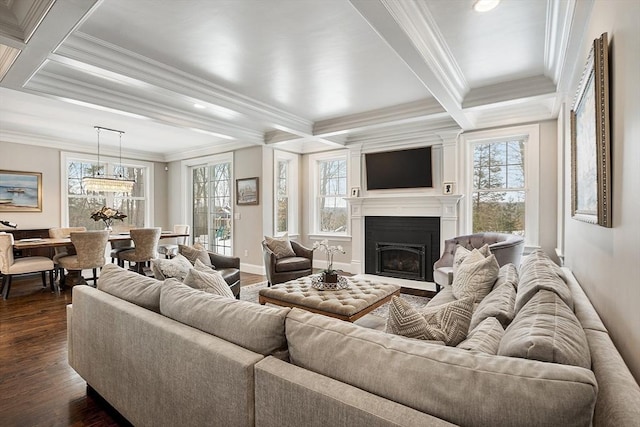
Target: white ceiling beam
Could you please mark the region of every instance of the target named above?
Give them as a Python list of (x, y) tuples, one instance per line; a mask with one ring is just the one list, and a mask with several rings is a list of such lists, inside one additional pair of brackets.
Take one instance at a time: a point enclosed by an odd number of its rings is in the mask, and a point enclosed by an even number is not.
[(468, 89), (467, 84), (427, 8), (420, 2), (401, 2), (397, 0), (350, 0), (353, 6), (373, 28), (401, 58), (462, 129), (471, 129), (475, 126), (462, 110), (462, 100)]
[(536, 77), (525, 78), (472, 89), (465, 98), (463, 104), (463, 108), (466, 109), (477, 107), (487, 108), (494, 104), (499, 104), (515, 100), (530, 99), (536, 97), (556, 96), (556, 87), (552, 80), (545, 76), (534, 76)]

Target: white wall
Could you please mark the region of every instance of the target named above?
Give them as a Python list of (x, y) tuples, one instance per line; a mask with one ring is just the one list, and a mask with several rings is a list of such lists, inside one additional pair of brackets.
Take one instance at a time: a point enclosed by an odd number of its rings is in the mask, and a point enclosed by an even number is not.
[(564, 122), (568, 125), (568, 115), (584, 64), (594, 39), (607, 31), (609, 39), (611, 141), (612, 149), (612, 198), (613, 228), (606, 228), (571, 219), (570, 190), (571, 175), (570, 170), (569, 129), (565, 128), (565, 160), (564, 164), (565, 198), (565, 220), (564, 227), (565, 263), (574, 273), (594, 305), (636, 380), (640, 380), (640, 200), (638, 194), (640, 187), (640, 92), (638, 79), (640, 75), (640, 4), (637, 0), (619, 1), (601, 0), (595, 2), (588, 27), (581, 48), (580, 63), (576, 64), (572, 88), (566, 99), (566, 114)]

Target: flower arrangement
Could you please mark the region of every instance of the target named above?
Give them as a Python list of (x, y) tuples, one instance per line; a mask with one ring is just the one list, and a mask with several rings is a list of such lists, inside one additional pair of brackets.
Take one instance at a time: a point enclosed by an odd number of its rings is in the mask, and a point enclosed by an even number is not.
[(104, 222), (107, 229), (111, 229), (114, 220), (119, 220), (121, 221), (128, 216), (123, 214), (117, 210), (109, 207), (104, 206), (100, 209), (92, 212), (90, 218), (96, 221), (102, 220)]
[(325, 276), (328, 275), (336, 275), (336, 273), (333, 269), (333, 258), (336, 253), (340, 253), (344, 254), (345, 252), (342, 246), (339, 245), (335, 246), (330, 246), (327, 239), (325, 239), (319, 242), (316, 241), (313, 246), (314, 250), (318, 249), (323, 252), (327, 253), (327, 267), (324, 271)]

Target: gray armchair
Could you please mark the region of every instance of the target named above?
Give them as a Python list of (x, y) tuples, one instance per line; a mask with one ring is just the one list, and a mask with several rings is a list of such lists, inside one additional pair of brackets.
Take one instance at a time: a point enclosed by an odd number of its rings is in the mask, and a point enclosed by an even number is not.
[(460, 236), (445, 240), (445, 245), (443, 253), (440, 259), (433, 264), (434, 272), (433, 274), (437, 292), (443, 286), (451, 285), (453, 281), (453, 264), (455, 252), (458, 245), (462, 246), (470, 250), (475, 248), (478, 249), (487, 243), (492, 254), (494, 254), (500, 267), (511, 262), (518, 268), (524, 248), (524, 238), (519, 235), (488, 232), (469, 235)]
[(278, 259), (274, 253), (268, 247), (263, 240), (262, 246), (265, 268), (269, 286), (281, 283), (312, 274), (313, 250), (309, 249), (294, 241), (291, 241), (291, 245), (297, 256), (287, 257)]

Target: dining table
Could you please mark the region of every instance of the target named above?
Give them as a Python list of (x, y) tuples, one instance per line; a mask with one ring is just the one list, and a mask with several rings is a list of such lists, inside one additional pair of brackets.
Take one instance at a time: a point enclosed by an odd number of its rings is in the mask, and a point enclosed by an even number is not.
[[(33, 249), (52, 248), (72, 245), (71, 238), (22, 238), (24, 239), (15, 240), (13, 246), (14, 250), (27, 252)], [(70, 271), (65, 280), (65, 284), (68, 286), (72, 286), (83, 283), (84, 281), (79, 271)], [(122, 232), (118, 233), (112, 232), (109, 237), (109, 242), (128, 240), (131, 240), (131, 235), (127, 232)], [(189, 234), (181, 233), (176, 233), (172, 231), (161, 231), (160, 239), (185, 237), (189, 237)]]

